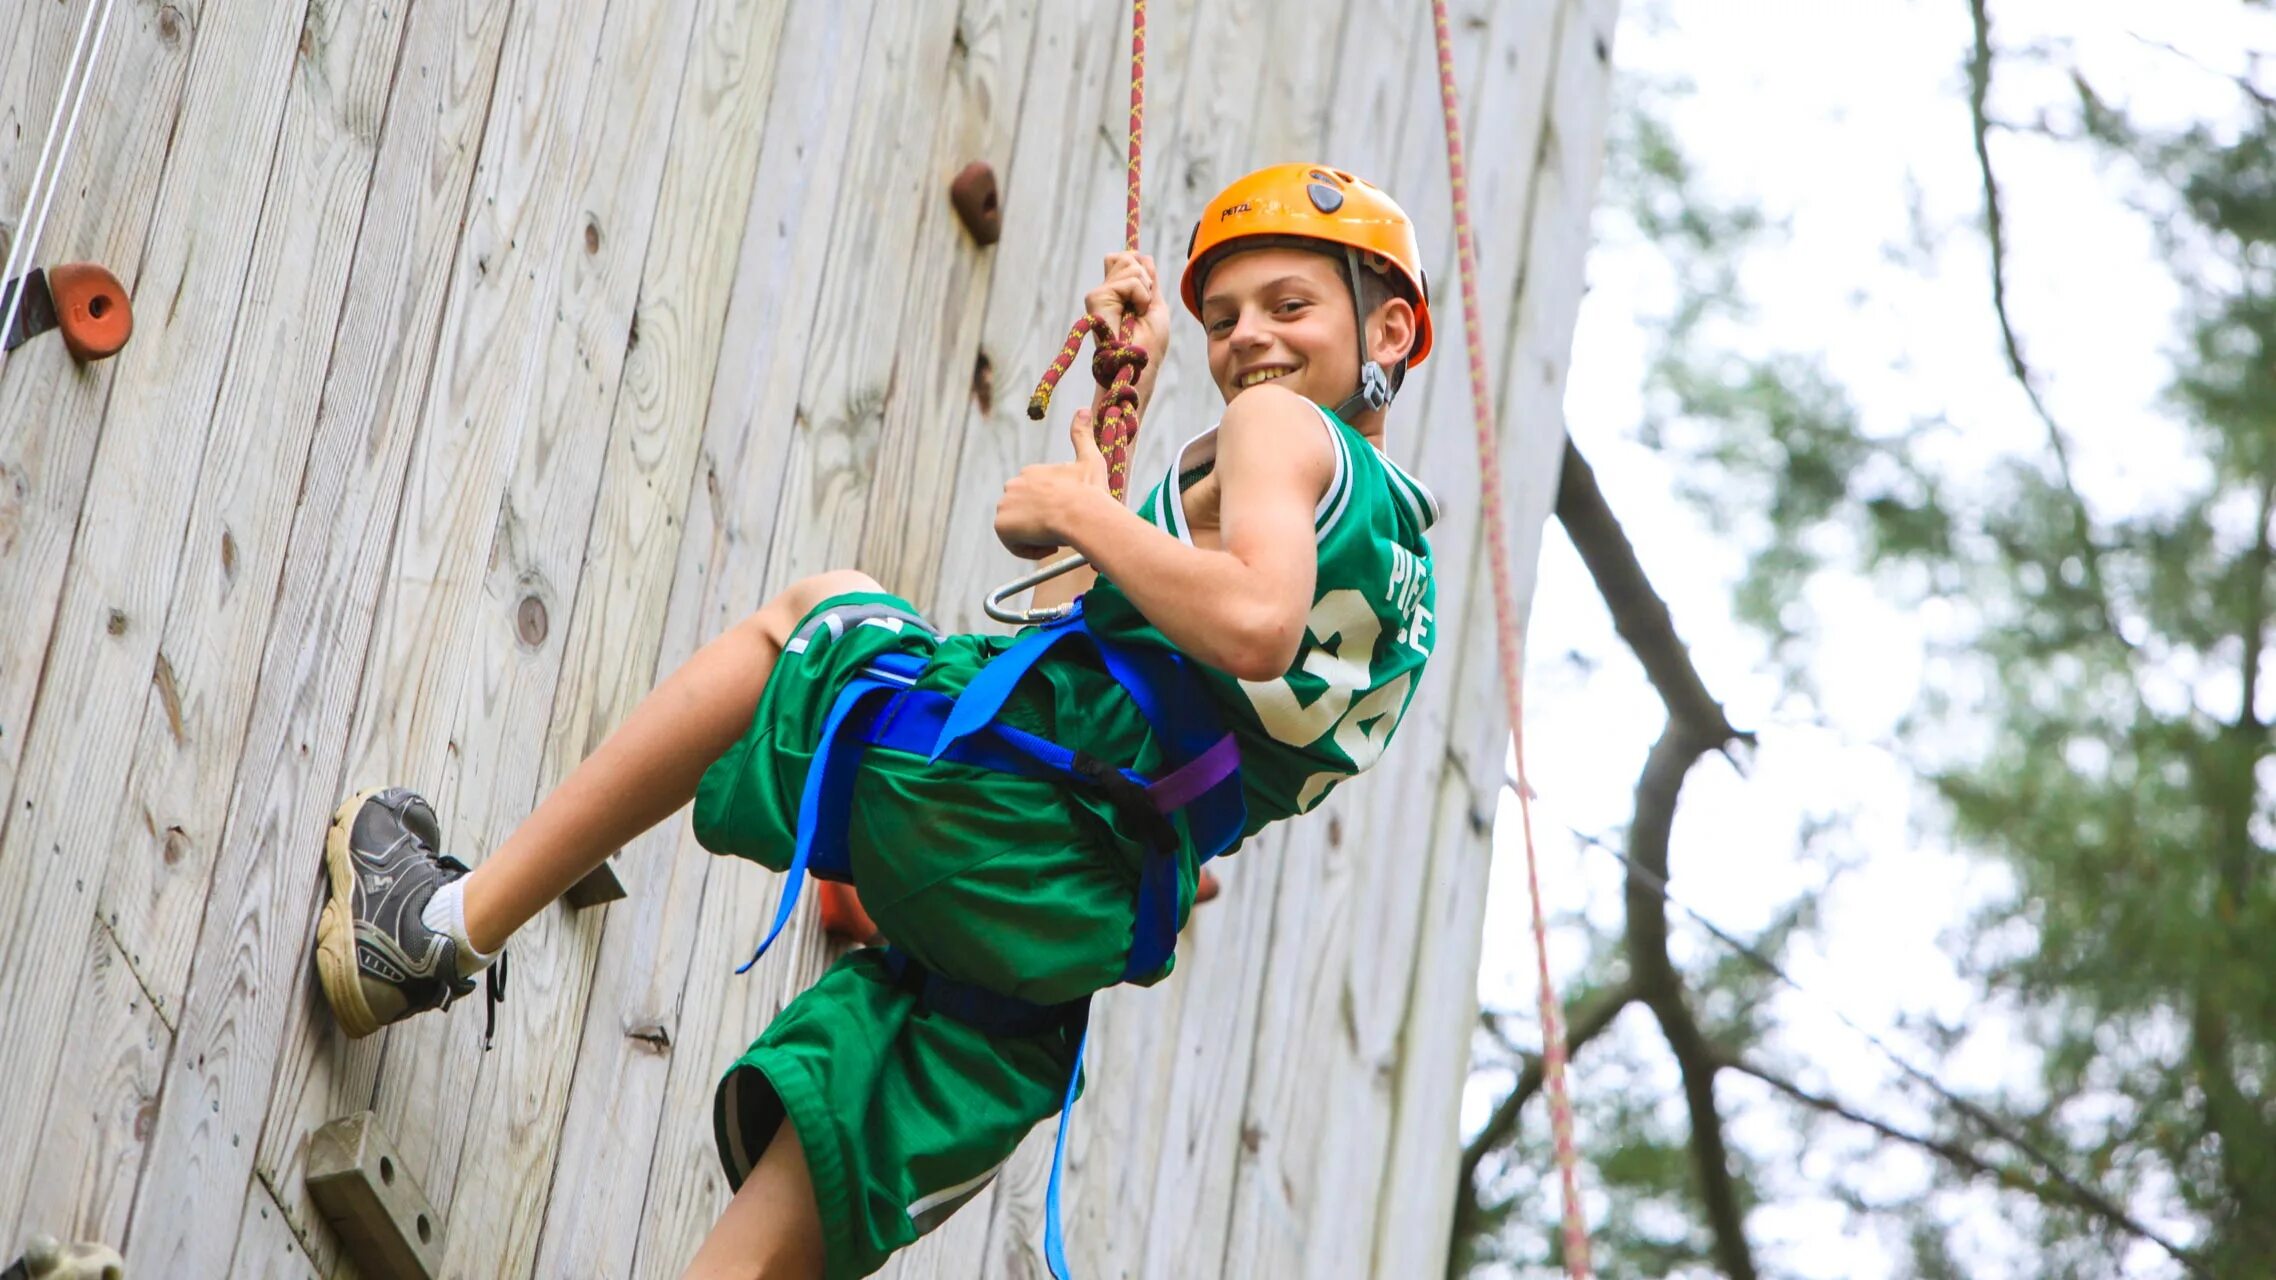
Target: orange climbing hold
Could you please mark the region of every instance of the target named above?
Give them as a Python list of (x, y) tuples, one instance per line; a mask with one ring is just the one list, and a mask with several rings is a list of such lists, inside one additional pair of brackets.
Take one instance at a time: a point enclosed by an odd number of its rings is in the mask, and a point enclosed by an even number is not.
[(133, 316), (128, 294), (119, 280), (109, 270), (89, 262), (58, 266), (48, 271), (48, 285), (62, 338), (74, 358), (84, 361), (100, 360), (115, 354), (126, 344), (133, 331)]
[(882, 934), (863, 906), (853, 884), (829, 881), (817, 881), (821, 919), (826, 935), (864, 945), (873, 945), (883, 942)]
[[(130, 298), (120, 281), (107, 269), (91, 263), (74, 263), (31, 272), (20, 278), (22, 296), (13, 327), (0, 344), (0, 349), (11, 350), (52, 329), (59, 330), (70, 355), (83, 362), (105, 359), (119, 352), (131, 336), (134, 327)], [(0, 288), (0, 311), (8, 305), (10, 289)]]

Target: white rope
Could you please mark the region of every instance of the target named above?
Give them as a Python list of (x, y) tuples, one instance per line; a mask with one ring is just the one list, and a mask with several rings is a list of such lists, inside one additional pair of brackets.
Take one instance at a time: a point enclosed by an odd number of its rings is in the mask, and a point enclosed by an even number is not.
[[(91, 0), (73, 47), (71, 63), (59, 94), (50, 127), (29, 187), (4, 272), (0, 274), (0, 288), (30, 272), (69, 158), (89, 85), (116, 6), (116, 0), (100, 0), (101, 20), (94, 22), (98, 0)], [(0, 343), (13, 331), (22, 306), (24, 288), (10, 287), (8, 309), (0, 319)], [(61, 123), (61, 145), (50, 168), (49, 157)], [(65, 120), (65, 99), (71, 100), (67, 124)], [(90, 23), (93, 27), (93, 43), (88, 45)], [(36, 196), (38, 205), (36, 218), (31, 211)]]

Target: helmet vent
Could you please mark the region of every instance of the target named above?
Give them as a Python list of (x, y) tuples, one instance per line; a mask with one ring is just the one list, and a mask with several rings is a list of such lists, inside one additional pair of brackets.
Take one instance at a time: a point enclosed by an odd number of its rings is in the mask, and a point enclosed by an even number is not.
[(1341, 192), (1330, 186), (1320, 183), (1313, 183), (1308, 185), (1308, 193), (1312, 203), (1323, 214), (1334, 214), (1341, 208), (1345, 199)]

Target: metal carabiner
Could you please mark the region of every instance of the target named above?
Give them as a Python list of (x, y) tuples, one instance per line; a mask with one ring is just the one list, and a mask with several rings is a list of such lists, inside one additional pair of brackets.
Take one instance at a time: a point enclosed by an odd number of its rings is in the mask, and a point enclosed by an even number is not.
[(1073, 603), (1036, 609), (1015, 610), (1002, 603), (1006, 598), (1044, 583), (1089, 563), (1086, 557), (1079, 553), (1043, 567), (1001, 586), (985, 597), (983, 607), (988, 616), (997, 621), (1014, 625), (1028, 625), (1055, 622), (1068, 616), (1074, 609)]

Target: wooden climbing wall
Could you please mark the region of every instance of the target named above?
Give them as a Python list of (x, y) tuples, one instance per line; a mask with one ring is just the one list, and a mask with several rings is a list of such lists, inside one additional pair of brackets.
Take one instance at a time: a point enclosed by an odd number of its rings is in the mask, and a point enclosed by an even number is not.
[[(1063, 449), (1063, 421), (1027, 423), (1024, 396), (1121, 233), (1128, 15), (1122, 0), (122, 0), (38, 260), (109, 264), (136, 295), (139, 333), (117, 360), (77, 368), (51, 335), (0, 364), (0, 1070), (0, 1266), (34, 1230), (120, 1244), (136, 1277), (356, 1275), (303, 1185), (309, 1133), (331, 1117), (373, 1108), (440, 1212), (448, 1275), (674, 1276), (725, 1201), (706, 1111), (718, 1071), (828, 956), (809, 918), (748, 978), (730, 974), (774, 907), (776, 878), (703, 853), (674, 821), (620, 856), (631, 897), (599, 911), (549, 910), (517, 939), (497, 1050), (481, 1052), (478, 1007), (349, 1043), (320, 1003), (310, 962), (324, 821), (344, 791), (381, 779), (416, 784), (437, 802), (454, 852), (475, 861), (675, 663), (798, 574), (858, 565), (956, 628), (980, 628), (979, 594), (1016, 567), (987, 534), (1001, 478)], [(1494, 686), (1429, 5), (1419, 0), (1151, 0), (1146, 246), (1173, 273), (1202, 200), (1249, 166), (1311, 156), (1379, 178), (1417, 216), (1432, 254), (1443, 344), (1394, 411), (1393, 451), (1439, 491), (1440, 655), (1382, 766), (1225, 865), (1226, 897), (1198, 914), (1172, 982), (1104, 998), (1070, 1150), (1072, 1254), (1084, 1276), (1410, 1276), (1442, 1271), (1503, 729)], [(1454, 31), (1519, 565), (1531, 566), (1557, 471), (1560, 401), (1603, 131), (1615, 0), (1456, 0)], [(22, 0), (0, 22), (0, 218), (20, 207), (87, 0)], [(1046, 1129), (991, 1189), (892, 1269), (903, 1277), (1037, 1275)], [(1184, 319), (1140, 448), (1143, 475), (1218, 408)], [(1005, 241), (976, 249), (948, 209), (947, 177), (976, 157), (1003, 176)]]

